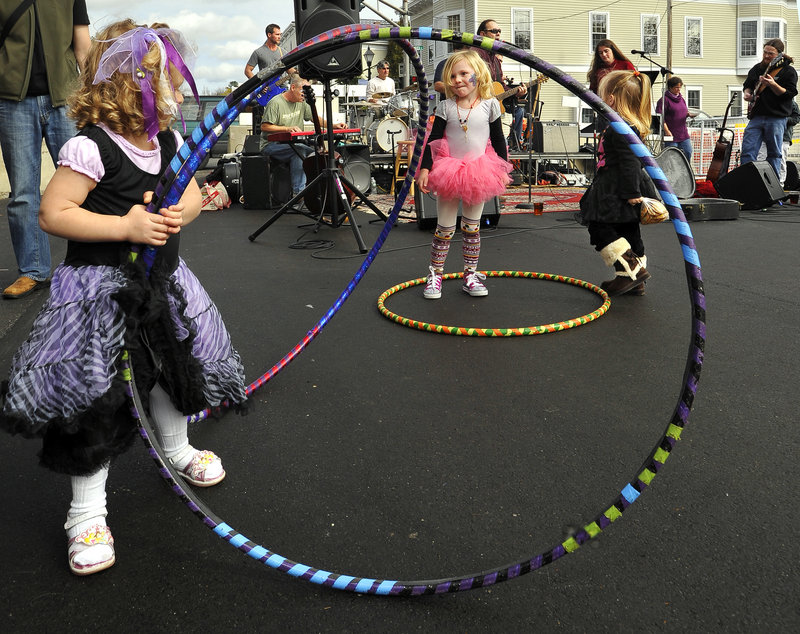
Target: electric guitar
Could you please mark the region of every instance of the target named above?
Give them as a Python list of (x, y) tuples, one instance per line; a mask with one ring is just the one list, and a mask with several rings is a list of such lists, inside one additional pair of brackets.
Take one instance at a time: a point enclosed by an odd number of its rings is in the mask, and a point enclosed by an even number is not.
[[(786, 61), (784, 57), (783, 53), (779, 53), (769, 64), (763, 75), (769, 75), (774, 78), (782, 68), (786, 65)], [(747, 115), (748, 119), (752, 117), (752, 111), (758, 99), (766, 84), (764, 84), (760, 79), (753, 92), (752, 98), (748, 104)]]
[(269, 82), (266, 92), (256, 97), (258, 104), (265, 107), (269, 101), (273, 98), (287, 90), (286, 84), (290, 81), (290, 76), (284, 73), (284, 76), (277, 81)]
[[(519, 86), (516, 86), (507, 90), (505, 90), (503, 85), (499, 82), (493, 82), (493, 89), (495, 94), (495, 98), (500, 102), (501, 114), (506, 112), (502, 102), (509, 97), (517, 93)], [(527, 89), (540, 84), (548, 80), (548, 76), (541, 74), (539, 74), (536, 78), (525, 84)]]
[[(712, 158), (706, 177), (706, 181), (713, 183), (728, 172), (730, 161), (734, 134), (732, 130), (726, 128), (727, 119), (731, 108), (738, 95), (734, 94), (731, 99), (726, 109), (725, 114), (720, 130), (720, 135), (716, 143)], [(725, 133), (730, 133), (730, 138), (726, 138)]]

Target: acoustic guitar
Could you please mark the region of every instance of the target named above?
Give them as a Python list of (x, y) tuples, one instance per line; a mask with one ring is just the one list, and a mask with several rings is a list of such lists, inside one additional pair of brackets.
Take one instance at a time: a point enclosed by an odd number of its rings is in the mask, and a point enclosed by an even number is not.
[[(516, 86), (507, 90), (504, 87), (500, 82), (493, 82), (493, 89), (495, 98), (497, 98), (500, 103), (501, 113), (505, 113), (506, 109), (503, 105), (503, 100), (517, 93), (519, 86)], [(530, 89), (531, 87), (539, 85), (548, 80), (548, 76), (541, 74), (539, 74), (536, 78), (525, 84), (526, 88)]]
[[(726, 128), (727, 119), (731, 108), (738, 95), (734, 94), (731, 99), (726, 109), (723, 121), (720, 129), (720, 135), (716, 143), (712, 158), (706, 177), (706, 181), (714, 183), (722, 176), (728, 172), (730, 161), (734, 134), (732, 130)], [(726, 138), (725, 132), (730, 133), (730, 138)]]
[[(774, 78), (782, 68), (786, 65), (786, 61), (784, 57), (783, 53), (779, 53), (769, 64), (763, 75), (769, 75)], [(758, 99), (766, 84), (759, 80), (758, 84), (754, 89), (751, 101), (748, 104), (747, 115), (748, 119), (752, 117), (752, 111), (755, 106)]]

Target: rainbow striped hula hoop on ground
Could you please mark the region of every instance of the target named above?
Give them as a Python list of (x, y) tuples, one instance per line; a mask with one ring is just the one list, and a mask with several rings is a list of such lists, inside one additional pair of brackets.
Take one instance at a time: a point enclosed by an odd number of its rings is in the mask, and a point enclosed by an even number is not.
[[(334, 573), (292, 561), (252, 541), (213, 514), (193, 493), (183, 488), (177, 475), (165, 459), (139, 401), (132, 372), (126, 371), (133, 415), (139, 423), (141, 435), (162, 476), (196, 516), (217, 535), (251, 557), (275, 569), (319, 585), (360, 593), (388, 596), (413, 596), (449, 593), (489, 586), (534, 571), (574, 551), (597, 536), (621, 515), (647, 488), (670, 456), (688, 421), (703, 362), (705, 341), (705, 301), (699, 259), (688, 224), (665, 176), (639, 138), (624, 121), (595, 95), (575, 80), (550, 64), (510, 44), (470, 34), (427, 28), (372, 28), (367, 25), (350, 25), (331, 30), (303, 43), (284, 57), (279, 64), (263, 71), (241, 86), (218, 105), (181, 149), (163, 176), (151, 207), (153, 211), (179, 200), (183, 190), (212, 145), (243, 107), (283, 71), (314, 55), (350, 44), (374, 40), (398, 40), (415, 66), (421, 90), (420, 117), (422, 126), (427, 115), (427, 81), (416, 53), (408, 40), (416, 39), (458, 42), (503, 55), (533, 68), (560, 83), (606, 117), (617, 132), (623, 135), (655, 183), (668, 209), (682, 250), (692, 310), (692, 333), (680, 396), (664, 433), (633, 478), (623, 486), (613, 501), (572, 536), (539, 554), (476, 574), (417, 581), (402, 581)], [(351, 281), (330, 309), (297, 345), (265, 374), (247, 389), (251, 392), (267, 381), (290, 362), (315, 338), (352, 292), (377, 254), (394, 222), (408, 192), (418, 164), (423, 140), (418, 137), (406, 177), (396, 203), (378, 239)]]

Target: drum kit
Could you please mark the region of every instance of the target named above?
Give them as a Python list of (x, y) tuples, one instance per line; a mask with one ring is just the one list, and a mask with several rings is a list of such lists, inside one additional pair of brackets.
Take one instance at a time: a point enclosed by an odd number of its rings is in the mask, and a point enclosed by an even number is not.
[(418, 85), (414, 84), (394, 95), (388, 92), (373, 93), (371, 97), (374, 101), (356, 101), (348, 114), (348, 126), (354, 128), (361, 128), (364, 142), (372, 153), (395, 153), (397, 142), (412, 139), (418, 125), (418, 100), (414, 92), (418, 90)]

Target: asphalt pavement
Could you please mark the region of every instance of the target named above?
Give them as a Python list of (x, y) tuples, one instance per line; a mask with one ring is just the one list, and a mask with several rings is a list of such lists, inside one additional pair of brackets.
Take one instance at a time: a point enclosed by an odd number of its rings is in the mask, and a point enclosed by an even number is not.
[[(738, 220), (690, 223), (705, 280), (707, 315), (705, 362), (688, 425), (668, 461), (639, 499), (600, 535), (574, 552), (527, 575), (485, 588), (431, 597), (387, 598), (333, 590), (291, 577), (244, 555), (204, 526), (164, 484), (141, 442), (113, 464), (108, 484), (110, 526), (116, 540), (117, 564), (105, 572), (81, 579), (68, 572), (63, 524), (69, 497), (69, 479), (37, 466), (38, 442), (0, 434), (3, 500), (0, 629), (5, 632), (85, 631), (518, 632), (787, 632), (800, 630), (797, 460), (800, 443), (797, 391), (800, 207), (779, 206), (742, 213)], [(596, 517), (640, 471), (642, 463), (663, 436), (680, 395), (691, 336), (691, 307), (681, 250), (671, 223), (643, 228), (652, 279), (644, 296), (615, 298), (606, 314), (583, 326), (537, 336), (491, 337), (454, 336), (411, 328), (386, 318), (376, 307), (381, 292), (426, 274), (431, 234), (408, 222), (395, 226), (371, 267), (309, 347), (254, 393), (252, 413), (192, 424), (191, 442), (220, 454), (229, 475), (222, 484), (197, 494), (216, 515), (264, 547), (292, 560), (335, 573), (395, 580), (441, 579), (484, 571), (548, 551)], [(238, 207), (204, 214), (184, 230), (181, 253), (220, 307), (251, 381), (263, 375), (299, 342), (333, 306), (363, 261), (349, 227), (301, 227), (306, 217), (286, 214), (252, 242), (247, 238), (270, 214)], [(488, 297), (468, 298), (457, 281), (447, 281), (440, 301), (425, 301), (419, 285), (397, 291), (385, 303), (393, 313), (432, 325), (511, 328), (565, 321), (598, 310), (600, 296), (577, 286), (531, 278), (488, 278)], [(583, 228), (564, 213), (503, 215), (496, 229), (484, 230), (480, 269), (552, 273), (597, 283), (609, 276)], [(38, 292), (24, 299), (0, 302), (0, 373), (4, 375), (46, 294)], [(0, 285), (16, 278), (2, 202)], [(371, 246), (383, 225), (357, 210), (361, 233)], [(459, 270), (460, 249), (455, 243), (447, 270)], [(64, 256), (64, 242), (54, 239), (54, 259)]]

